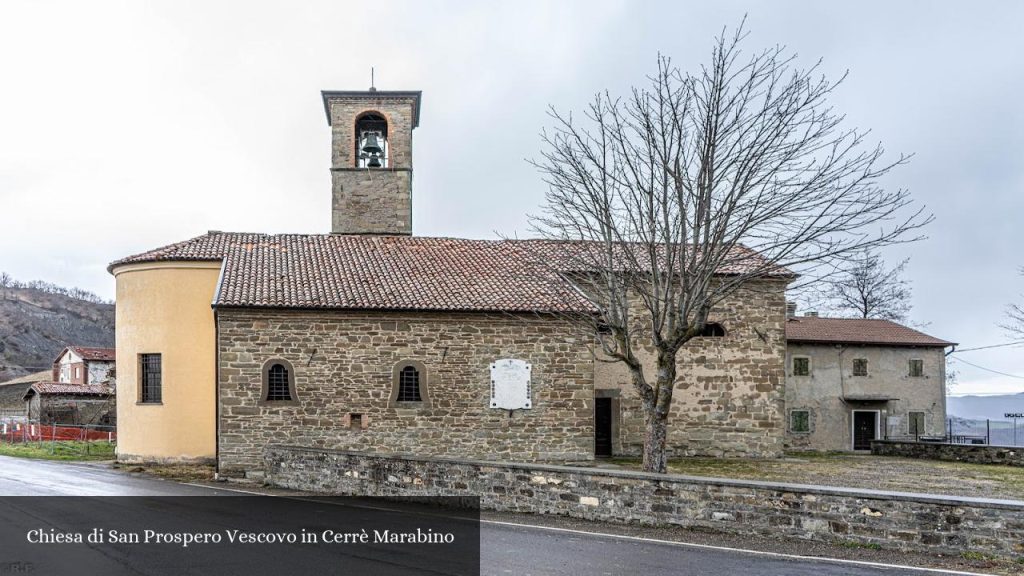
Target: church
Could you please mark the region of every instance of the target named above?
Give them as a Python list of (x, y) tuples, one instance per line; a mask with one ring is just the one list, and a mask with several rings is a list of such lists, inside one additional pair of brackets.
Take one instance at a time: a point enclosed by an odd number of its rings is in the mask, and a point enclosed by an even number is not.
[[(594, 336), (565, 317), (585, 306), (565, 279), (529, 258), (539, 240), (480, 240), (414, 236), (412, 135), (420, 120), (420, 91), (324, 91), (322, 97), (331, 134), (332, 230), (324, 234), (267, 234), (214, 232), (116, 260), (107, 269), (116, 278), (118, 460), (126, 462), (213, 462), (222, 476), (259, 478), (263, 472), (263, 451), (270, 444), (526, 462), (586, 462), (602, 456), (639, 454), (643, 443), (643, 413), (624, 366), (604, 361), (594, 353)], [(779, 456), (784, 442), (785, 288), (791, 276), (766, 277), (711, 312), (716, 329), (688, 343), (679, 354), (680, 368), (670, 425), (669, 444), (672, 455)]]

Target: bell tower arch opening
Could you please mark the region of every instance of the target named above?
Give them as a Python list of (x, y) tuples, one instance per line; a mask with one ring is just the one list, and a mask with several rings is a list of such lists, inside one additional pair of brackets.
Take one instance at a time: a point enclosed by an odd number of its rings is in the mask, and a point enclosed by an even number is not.
[(357, 117), (355, 127), (355, 148), (356, 167), (363, 168), (388, 168), (388, 124), (386, 118), (378, 112), (370, 111), (361, 114)]
[(332, 234), (412, 235), (412, 133), (419, 123), (421, 91), (385, 91), (372, 89), (365, 91), (323, 91), (322, 96), (332, 135)]

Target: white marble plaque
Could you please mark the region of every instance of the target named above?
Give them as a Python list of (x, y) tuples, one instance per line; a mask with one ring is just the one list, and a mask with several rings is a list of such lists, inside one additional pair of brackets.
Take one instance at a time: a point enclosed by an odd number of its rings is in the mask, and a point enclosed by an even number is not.
[(513, 410), (531, 408), (531, 365), (525, 361), (513, 359), (500, 359), (491, 364), (490, 368), (491, 378), (491, 389), (490, 408)]

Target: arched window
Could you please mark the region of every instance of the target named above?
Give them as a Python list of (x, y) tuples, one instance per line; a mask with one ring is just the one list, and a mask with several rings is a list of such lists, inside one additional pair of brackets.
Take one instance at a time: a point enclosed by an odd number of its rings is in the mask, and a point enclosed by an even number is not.
[(263, 381), (261, 401), (268, 403), (283, 403), (296, 401), (294, 370), (290, 363), (282, 359), (275, 359), (267, 362), (263, 369)]
[(355, 149), (356, 167), (363, 168), (382, 168), (387, 167), (389, 162), (388, 153), (388, 127), (386, 119), (381, 115), (370, 112), (362, 115), (357, 119), (355, 129)]
[(288, 401), (292, 400), (289, 388), (289, 372), (287, 368), (281, 364), (273, 364), (268, 371), (268, 386), (267, 401)]
[(706, 323), (703, 329), (699, 335), (699, 337), (724, 337), (726, 334), (724, 327), (718, 323)]
[(406, 366), (400, 371), (399, 378), (398, 402), (419, 402), (423, 400), (420, 393), (420, 375), (418, 370), (412, 366)]
[(412, 360), (404, 360), (394, 365), (392, 376), (392, 389), (388, 403), (392, 407), (405, 408), (420, 408), (429, 406), (429, 398), (426, 366), (421, 362)]

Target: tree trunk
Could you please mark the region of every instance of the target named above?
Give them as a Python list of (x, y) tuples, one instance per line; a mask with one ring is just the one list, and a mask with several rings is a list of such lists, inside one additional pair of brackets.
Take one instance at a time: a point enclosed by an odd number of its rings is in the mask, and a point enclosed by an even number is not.
[(642, 466), (645, 472), (666, 473), (667, 469), (667, 459), (666, 448), (668, 421), (667, 417), (659, 415), (656, 410), (649, 408), (645, 405), (645, 431)]
[(647, 472), (662, 473), (667, 473), (667, 441), (668, 423), (676, 374), (676, 351), (660, 351), (657, 358), (656, 386), (653, 394), (643, 398), (643, 403), (645, 418), (645, 434), (643, 456), (643, 470)]

